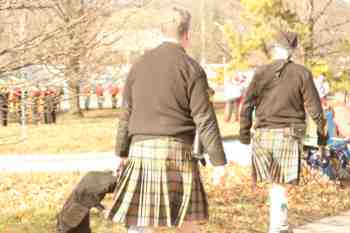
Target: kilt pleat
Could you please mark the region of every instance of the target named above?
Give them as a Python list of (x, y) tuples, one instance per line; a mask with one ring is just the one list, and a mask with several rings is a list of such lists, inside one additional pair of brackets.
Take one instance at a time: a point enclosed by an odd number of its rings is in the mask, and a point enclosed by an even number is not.
[(194, 221), (200, 221), (208, 219), (208, 205), (206, 195), (199, 171), (198, 163), (192, 159), (191, 151), (192, 147), (182, 143), (171, 137), (161, 137), (163, 138), (142, 141), (134, 143), (131, 146), (128, 161), (121, 176), (114, 194), (112, 207), (108, 216), (115, 222), (130, 225), (158, 227), (163, 226), (169, 227), (181, 225), (185, 221), (189, 220)]
[(282, 184), (297, 181), (299, 178), (299, 173), (300, 145), (301, 141), (290, 133), (292, 132), (288, 127), (283, 129), (257, 129), (254, 134), (253, 139), (253, 151), (252, 160), (255, 177), (257, 182), (268, 181)]

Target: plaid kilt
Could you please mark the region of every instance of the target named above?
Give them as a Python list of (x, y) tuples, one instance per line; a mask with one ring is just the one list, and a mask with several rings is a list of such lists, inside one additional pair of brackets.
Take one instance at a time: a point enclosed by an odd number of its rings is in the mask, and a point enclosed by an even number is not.
[(122, 174), (115, 191), (112, 207), (110, 211), (109, 216), (114, 222), (137, 226), (164, 227), (180, 226), (185, 221), (200, 221), (208, 219), (208, 205), (207, 198), (200, 175), (198, 162), (192, 159), (192, 146), (184, 144), (171, 137), (161, 137), (163, 138), (141, 141), (132, 144), (130, 150), (127, 164)]
[(252, 171), (255, 182), (261, 182), (265, 181), (278, 183), (282, 184), (294, 182), (299, 182), (301, 150), (301, 138), (298, 138), (292, 135), (292, 130), (289, 128), (282, 128), (280, 129), (257, 129), (254, 133), (252, 143), (252, 163), (253, 169)]

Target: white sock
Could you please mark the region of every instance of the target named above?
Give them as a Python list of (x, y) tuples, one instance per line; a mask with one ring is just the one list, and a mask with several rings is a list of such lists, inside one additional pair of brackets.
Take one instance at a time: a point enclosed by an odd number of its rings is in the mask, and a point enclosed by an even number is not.
[(274, 184), (273, 184), (271, 189), (270, 190), (270, 226), (269, 233), (278, 233), (282, 230), (288, 230), (288, 212), (287, 193), (285, 188), (280, 185)]
[(153, 233), (153, 230), (152, 229), (148, 227), (143, 227), (131, 226), (129, 227), (127, 232), (130, 233)]

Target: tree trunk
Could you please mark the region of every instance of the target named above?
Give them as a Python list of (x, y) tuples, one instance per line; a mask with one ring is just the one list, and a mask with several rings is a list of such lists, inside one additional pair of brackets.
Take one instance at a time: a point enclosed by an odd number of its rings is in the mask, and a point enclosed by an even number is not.
[(80, 105), (80, 89), (79, 82), (77, 81), (68, 80), (69, 94), (69, 103), (70, 105), (69, 112), (71, 115), (75, 115), (81, 117), (83, 116), (82, 111)]

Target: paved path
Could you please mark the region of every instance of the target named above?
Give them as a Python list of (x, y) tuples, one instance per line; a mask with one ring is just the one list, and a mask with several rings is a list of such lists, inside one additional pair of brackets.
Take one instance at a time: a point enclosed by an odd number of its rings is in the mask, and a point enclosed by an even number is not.
[[(0, 172), (53, 172), (76, 171), (90, 171), (113, 170), (117, 167), (119, 161), (117, 157), (113, 155), (113, 151), (109, 153), (99, 153), (54, 155), (42, 155), (40, 156), (24, 155), (19, 156), (5, 155), (0, 156)], [(230, 161), (233, 161), (243, 166), (250, 164), (250, 147), (242, 145), (237, 141), (230, 141), (224, 143), (225, 150)]]
[(325, 218), (319, 221), (308, 224), (294, 230), (294, 233), (350, 233), (350, 212), (347, 212), (343, 214), (338, 216), (333, 217)]

